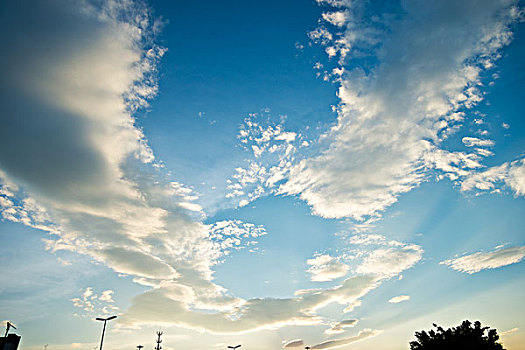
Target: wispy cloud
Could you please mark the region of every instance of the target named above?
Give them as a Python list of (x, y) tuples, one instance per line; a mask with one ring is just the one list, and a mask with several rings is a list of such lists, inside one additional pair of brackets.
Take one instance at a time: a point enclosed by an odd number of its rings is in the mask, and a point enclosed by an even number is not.
[(337, 278), (344, 277), (347, 273), (350, 267), (333, 257), (329, 255), (320, 255), (316, 257), (308, 260), (307, 259), (307, 263), (311, 267), (307, 270), (311, 275), (311, 280), (319, 282), (324, 281), (330, 281)]
[(312, 349), (326, 349), (335, 348), (353, 343), (361, 340), (379, 335), (382, 331), (369, 329), (364, 329), (358, 333), (358, 335), (352, 337), (344, 338), (333, 340), (328, 340), (321, 343), (315, 345), (310, 348)]
[(500, 333), (501, 336), (504, 336), (509, 335), (515, 333), (520, 329), (518, 328), (513, 328), (511, 329)]
[(398, 303), (410, 300), (410, 296), (406, 295), (399, 295), (401, 296), (397, 296), (392, 298), (387, 302), (396, 304)]
[(292, 348), (297, 347), (305, 345), (304, 344), (303, 340), (299, 339), (295, 339), (297, 340), (293, 340), (286, 342), (283, 346), (283, 348)]
[(509, 187), (515, 195), (520, 196), (525, 195), (525, 159), (523, 159), (510, 162), (506, 162), (500, 165), (491, 167), (478, 173), (469, 174), (461, 184), (461, 191), (470, 191), (474, 190), (479, 191), (500, 191), (501, 185)]
[(413, 244), (409, 244), (393, 240), (387, 240), (384, 236), (376, 234), (358, 234), (351, 237), (349, 240), (350, 245), (354, 247), (350, 252), (361, 259), (361, 261), (354, 270), (359, 273), (370, 273), (378, 275), (384, 278), (390, 278), (399, 274), (403, 271), (412, 267), (421, 260), (423, 254), (423, 250), (420, 246)]
[(488, 252), (477, 252), (473, 254), (465, 255), (458, 258), (451, 259), (440, 262), (440, 264), (449, 266), (453, 269), (461, 272), (465, 272), (469, 274), (473, 274), (486, 269), (493, 269), (520, 262), (525, 258), (525, 246), (515, 246), (517, 247), (501, 248)]
[(332, 323), (330, 328), (326, 330), (325, 331), (326, 334), (334, 334), (343, 333), (345, 330), (345, 328), (349, 328), (353, 327), (358, 323), (358, 319), (347, 319), (349, 320), (345, 320), (338, 322)]

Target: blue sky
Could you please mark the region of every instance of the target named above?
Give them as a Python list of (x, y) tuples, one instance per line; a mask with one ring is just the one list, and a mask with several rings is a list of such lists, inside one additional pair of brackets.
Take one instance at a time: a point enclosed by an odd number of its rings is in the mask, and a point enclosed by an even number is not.
[(416, 330), (429, 329), (433, 323), (452, 327), (467, 318), (497, 328), (506, 349), (525, 349), (523, 304), (525, 243), (525, 127), (523, 119), (525, 43), (523, 3), (516, 1), (349, 1), (345, 0), (291, 1), (50, 1), (36, 0), (22, 3), (7, 1), (0, 4), (0, 22), (5, 50), (1, 60), (0, 177), (0, 267), (0, 321), (15, 323), (24, 349), (92, 349), (97, 346), (102, 325), (93, 318), (118, 315), (110, 324), (104, 345), (115, 350), (154, 345), (156, 329), (164, 330), (164, 349), (224, 348), (238, 343), (249, 349), (406, 349)]

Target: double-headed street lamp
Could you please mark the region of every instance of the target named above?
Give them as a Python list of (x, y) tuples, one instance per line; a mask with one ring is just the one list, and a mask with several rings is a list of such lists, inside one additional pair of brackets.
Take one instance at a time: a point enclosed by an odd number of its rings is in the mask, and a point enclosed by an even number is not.
[(98, 350), (102, 350), (103, 342), (106, 326), (106, 322), (114, 319), (118, 317), (116, 316), (117, 315), (106, 318), (96, 318), (97, 321), (103, 321), (104, 323), (101, 340), (100, 347), (100, 349)]
[(237, 345), (235, 346), (228, 346), (228, 349), (236, 350), (237, 348), (241, 347), (241, 345)]

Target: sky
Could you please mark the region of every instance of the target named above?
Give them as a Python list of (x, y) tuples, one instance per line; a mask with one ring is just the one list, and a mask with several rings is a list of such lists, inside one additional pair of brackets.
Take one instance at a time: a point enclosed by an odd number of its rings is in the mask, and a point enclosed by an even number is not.
[(105, 349), (154, 349), (157, 330), (162, 330), (162, 349), (222, 349), (242, 343), (241, 349), (407, 349), (416, 331), (431, 329), (433, 322), (448, 328), (469, 319), (497, 329), (508, 350), (525, 350), (525, 263), (525, 124), (523, 102), (525, 98), (525, 8), (520, 0), (395, 1), (333, 0), (245, 1), (9, 0), (0, 2), (0, 22), (3, 52), (0, 56), (0, 322), (14, 324), (23, 350), (97, 349), (103, 325), (95, 317), (119, 316), (108, 323), (104, 343)]

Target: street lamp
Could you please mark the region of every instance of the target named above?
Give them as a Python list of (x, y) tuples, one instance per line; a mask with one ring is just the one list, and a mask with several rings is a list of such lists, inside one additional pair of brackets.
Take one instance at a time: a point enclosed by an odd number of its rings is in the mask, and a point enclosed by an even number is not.
[(234, 346), (228, 346), (229, 349), (231, 349), (235, 350), (240, 347), (241, 347), (241, 345), (238, 345)]
[(114, 319), (118, 317), (116, 316), (117, 315), (106, 318), (96, 318), (97, 321), (104, 321), (104, 323), (101, 340), (100, 347), (100, 349), (98, 350), (102, 350), (104, 335), (106, 327), (106, 322)]

